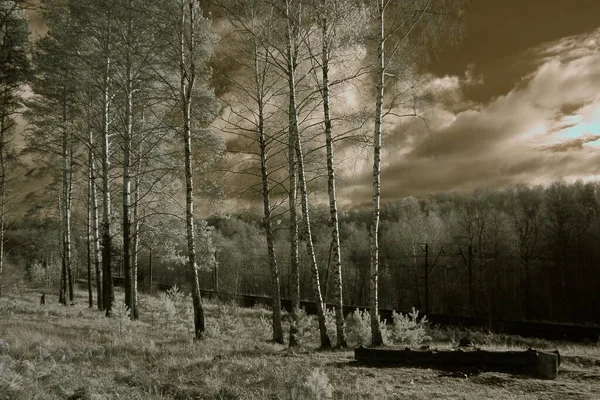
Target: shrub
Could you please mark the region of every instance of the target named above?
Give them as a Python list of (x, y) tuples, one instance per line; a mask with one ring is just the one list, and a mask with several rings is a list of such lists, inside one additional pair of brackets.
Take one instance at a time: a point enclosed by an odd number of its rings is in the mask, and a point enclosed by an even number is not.
[(368, 345), (371, 343), (370, 315), (368, 311), (361, 311), (358, 309), (349, 314), (346, 318), (346, 335), (348, 344), (354, 343), (355, 346)]
[[(346, 326), (345, 330), (347, 342), (349, 346), (369, 346), (372, 341), (370, 312), (366, 311), (361, 311), (358, 309), (347, 315), (345, 320)], [(389, 334), (385, 321), (381, 320), (379, 323), (383, 340), (386, 342)]]
[(303, 400), (307, 399), (314, 400), (324, 400), (333, 398), (333, 388), (326, 374), (320, 369), (316, 367), (310, 374), (303, 383), (293, 385), (291, 389), (291, 400)]
[(405, 315), (400, 313), (393, 312), (393, 324), (387, 335), (390, 342), (397, 345), (408, 346), (417, 346), (431, 339), (426, 332), (426, 326), (428, 322), (424, 315), (419, 321), (419, 312), (413, 307), (411, 312)]
[(124, 327), (130, 322), (130, 311), (126, 304), (121, 300), (116, 300), (112, 302), (111, 311), (111, 317), (116, 320), (116, 325), (118, 329), (119, 336), (121, 336), (123, 332)]
[(326, 311), (325, 309), (325, 316), (327, 331), (332, 344), (335, 345), (336, 342), (337, 344), (337, 333), (335, 315), (335, 310), (331, 310), (327, 309)]
[(166, 293), (161, 293), (159, 297), (160, 303), (159, 301), (158, 314), (162, 322), (165, 327), (167, 327), (176, 321), (177, 317), (177, 310), (175, 304), (170, 296)]
[(176, 305), (180, 305), (183, 300), (185, 296), (184, 293), (180, 291), (179, 287), (175, 284), (172, 287), (165, 292), (165, 296), (170, 300)]
[(302, 340), (312, 341), (319, 337), (318, 323), (315, 316), (311, 316), (307, 314), (304, 308), (302, 308), (297, 312), (298, 320), (298, 337)]

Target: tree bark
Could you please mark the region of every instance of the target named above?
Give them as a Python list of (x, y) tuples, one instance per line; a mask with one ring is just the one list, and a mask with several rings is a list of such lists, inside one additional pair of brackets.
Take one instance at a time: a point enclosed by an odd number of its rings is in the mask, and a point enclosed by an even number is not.
[(324, 312), (325, 308), (322, 297), (321, 291), (319, 273), (312, 238), (310, 219), (310, 213), (302, 147), (299, 132), (296, 98), (296, 83), (295, 79), (296, 69), (297, 49), (292, 42), (294, 34), (293, 32), (289, 2), (286, 3), (287, 37), (287, 71), (289, 95), (289, 133), (293, 141), (297, 160), (298, 181), (300, 189), (302, 211), (304, 216), (307, 248), (312, 275), (312, 281), (314, 294), (317, 310), (317, 315), (320, 334), (320, 344), (321, 348), (331, 348), (331, 343), (327, 331)]
[[(93, 246), (92, 223), (92, 190), (91, 169), (92, 168), (88, 167), (88, 190), (87, 213), (86, 223), (87, 233), (87, 244), (86, 248), (87, 256), (87, 276), (88, 298), (88, 302), (89, 308), (94, 308), (93, 298), (92, 275), (92, 259), (93, 251), (92, 246)], [(90, 157), (88, 157), (88, 162), (90, 161)], [(91, 147), (90, 150), (91, 153)]]
[(91, 193), (90, 191), (92, 211), (92, 234), (93, 238), (94, 266), (96, 278), (97, 306), (98, 310), (103, 310), (104, 308), (102, 282), (103, 284), (103, 271), (100, 264), (101, 260), (101, 254), (99, 232), (99, 219), (97, 193), (96, 182), (96, 164), (94, 152), (94, 143), (92, 129), (89, 130), (88, 138), (90, 147), (89, 154), (90, 184)]
[(59, 249), (61, 260), (60, 290), (59, 291), (59, 303), (65, 305), (67, 304), (67, 278), (66, 261), (64, 251), (65, 248), (64, 243), (65, 238), (64, 231), (64, 210), (62, 196), (63, 198), (63, 191), (61, 187), (58, 197), (58, 205), (59, 219), (58, 223), (59, 229)]
[(256, 87), (257, 91), (258, 121), (258, 134), (260, 155), (263, 198), (264, 221), (270, 270), (271, 271), (272, 315), (273, 341), (277, 343), (283, 344), (284, 340), (281, 317), (281, 298), (280, 279), (275, 250), (275, 241), (272, 224), (269, 177), (267, 161), (267, 156), (268, 152), (264, 129), (264, 93), (262, 93), (262, 81), (265, 77), (260, 75), (257, 46), (255, 42), (254, 51), (254, 62)]
[[(102, 105), (103, 106), (102, 121), (102, 183), (103, 187), (102, 242), (102, 258), (103, 280), (103, 302), (106, 315), (110, 316), (112, 304), (114, 300), (114, 287), (112, 269), (112, 239), (110, 229), (111, 200), (110, 187), (110, 125), (110, 81), (111, 59), (110, 54), (106, 53), (106, 58)], [(110, 27), (109, 29), (109, 39), (110, 37)]]
[(317, 315), (320, 334), (320, 344), (321, 348), (331, 348), (331, 343), (327, 331), (324, 312), (325, 308), (322, 298), (318, 268), (314, 251), (311, 230), (308, 197), (302, 148), (299, 132), (296, 98), (296, 83), (295, 79), (297, 56), (297, 47), (293, 42), (294, 35), (291, 18), (290, 5), (289, 0), (286, 3), (286, 23), (287, 27), (286, 34), (286, 54), (287, 72), (289, 96), (289, 134), (293, 145), (297, 163), (298, 181), (300, 189), (302, 211), (304, 215), (307, 246), (307, 250), (312, 274), (312, 282), (317, 311)]
[[(6, 192), (6, 159), (5, 155), (6, 147), (6, 141), (5, 136), (7, 129), (6, 117), (4, 107), (0, 116), (0, 297), (2, 293), (3, 278), (4, 260), (4, 250), (5, 228), (5, 214)], [(3, 97), (6, 98), (6, 89)], [(5, 98), (1, 104), (5, 104)]]
[[(69, 134), (67, 126), (67, 110), (66, 89), (63, 87), (63, 93), (62, 122), (63, 126), (62, 139), (62, 198), (63, 250), (64, 269), (65, 277), (63, 282), (65, 286), (64, 290), (67, 291), (69, 302), (73, 303), (73, 290), (71, 262), (71, 180), (72, 176), (71, 167), (71, 157), (69, 149)], [(65, 297), (65, 305), (66, 303), (66, 295)]]
[[(136, 173), (134, 192), (133, 215), (133, 224), (134, 230), (132, 240), (132, 261), (131, 266), (132, 282), (131, 305), (131, 318), (135, 320), (139, 319), (139, 314), (137, 306), (138, 304), (138, 263), (139, 241), (139, 233), (140, 225), (138, 211), (139, 213), (139, 188), (140, 184), (139, 179), (139, 167)], [(138, 164), (139, 166), (139, 159)]]
[(123, 263), (125, 294), (125, 302), (130, 311), (131, 318), (133, 318), (132, 299), (132, 291), (133, 283), (131, 267), (131, 178), (130, 174), (131, 154), (131, 145), (133, 130), (133, 119), (132, 115), (133, 109), (133, 86), (131, 75), (131, 61), (127, 53), (127, 64), (125, 98), (125, 130), (123, 140), (123, 173), (122, 196), (122, 205), (123, 209), (122, 216), (123, 258)]
[[(288, 147), (289, 153), (289, 196), (288, 201), (289, 207), (290, 229), (290, 262), (291, 288), (291, 298), (292, 302), (291, 317), (289, 336), (289, 346), (292, 347), (299, 345), (298, 338), (300, 302), (300, 282), (299, 259), (299, 238), (297, 208), (297, 161), (293, 137), (290, 134)], [(290, 115), (292, 107), (290, 105)]]
[[(334, 273), (334, 285), (335, 289), (334, 296), (337, 342), (335, 347), (347, 347), (344, 329), (342, 276), (341, 253), (339, 231), (339, 225), (336, 190), (332, 133), (332, 124), (330, 112), (329, 77), (329, 60), (330, 52), (328, 40), (328, 23), (326, 14), (322, 14), (325, 15), (321, 18), (322, 38), (322, 92), (327, 158), (328, 189), (330, 216), (330, 223), (332, 235), (332, 246)], [(323, 0), (322, 5), (325, 10), (328, 5), (328, 0)]]
[(370, 275), (370, 307), (372, 342), (372, 346), (378, 346), (383, 344), (383, 340), (379, 323), (378, 289), (379, 265), (379, 241), (378, 237), (379, 231), (380, 214), (381, 164), (382, 128), (385, 62), (384, 57), (385, 36), (384, 29), (384, 0), (378, 0), (378, 16), (379, 32), (377, 52), (378, 62), (377, 69), (377, 88), (375, 118), (375, 127), (373, 141), (373, 149), (374, 153), (373, 168), (372, 211), (372, 217), (370, 233), (370, 248), (371, 252)]
[(183, 125), (186, 193), (186, 230), (188, 254), (188, 267), (192, 280), (192, 296), (194, 315), (194, 328), (196, 341), (202, 339), (205, 329), (205, 319), (201, 296), (198, 272), (196, 262), (195, 235), (194, 217), (193, 172), (191, 135), (191, 117), (192, 93), (196, 78), (196, 72), (194, 60), (194, 54), (197, 49), (194, 32), (194, 23), (199, 16), (193, 0), (187, 0), (181, 3), (180, 60), (180, 93), (183, 121)]

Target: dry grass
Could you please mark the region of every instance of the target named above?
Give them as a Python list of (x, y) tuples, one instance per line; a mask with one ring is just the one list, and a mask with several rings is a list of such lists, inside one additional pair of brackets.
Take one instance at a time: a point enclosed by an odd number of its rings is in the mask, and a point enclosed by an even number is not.
[[(78, 292), (77, 306), (68, 307), (60, 306), (52, 296), (47, 296), (47, 306), (39, 306), (38, 292), (27, 290), (6, 293), (0, 300), (0, 338), (9, 344), (8, 354), (0, 355), (0, 399), (313, 399), (324, 398), (349, 399), (597, 399), (600, 386), (600, 350), (598, 346), (548, 343), (566, 356), (557, 381), (545, 381), (497, 373), (485, 373), (465, 379), (446, 377), (437, 370), (409, 368), (369, 368), (354, 364), (352, 351), (319, 352), (315, 350), (317, 339), (309, 338), (307, 347), (293, 352), (270, 342), (269, 311), (262, 309), (243, 309), (230, 305), (206, 303), (208, 335), (202, 342), (192, 342), (186, 310), (189, 299), (184, 299), (177, 318), (166, 321), (160, 311), (162, 304), (158, 298), (142, 295), (141, 320), (126, 324), (124, 333), (120, 335), (115, 319), (106, 319), (101, 312), (86, 308), (85, 292)], [(504, 345), (490, 342), (486, 347), (499, 349), (521, 347), (511, 343)], [(450, 343), (435, 343), (441, 346)]]

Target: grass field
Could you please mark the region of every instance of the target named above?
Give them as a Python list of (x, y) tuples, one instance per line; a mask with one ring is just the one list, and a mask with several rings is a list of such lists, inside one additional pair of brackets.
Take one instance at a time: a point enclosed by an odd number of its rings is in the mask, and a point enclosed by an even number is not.
[[(264, 309), (242, 309), (230, 304), (206, 303), (207, 335), (202, 342), (192, 342), (189, 330), (189, 299), (183, 299), (173, 308), (157, 297), (141, 296), (140, 321), (129, 322), (124, 318), (106, 318), (102, 312), (87, 308), (85, 292), (78, 292), (76, 306), (65, 307), (58, 304), (55, 296), (47, 296), (47, 305), (39, 306), (39, 292), (25, 288), (3, 294), (0, 300), (0, 339), (9, 345), (8, 351), (0, 352), (0, 399), (346, 399), (600, 399), (600, 347), (596, 345), (579, 345), (479, 334), (472, 335), (479, 346), (490, 349), (525, 349), (529, 345), (560, 350), (563, 362), (557, 380), (547, 381), (501, 373), (486, 372), (466, 378), (449, 377), (435, 369), (401, 368), (369, 368), (354, 363), (352, 351), (316, 351), (317, 338), (309, 328), (304, 337), (305, 347), (292, 351), (270, 342), (270, 312)], [(455, 330), (434, 330), (432, 347), (451, 347), (456, 338), (465, 333)]]

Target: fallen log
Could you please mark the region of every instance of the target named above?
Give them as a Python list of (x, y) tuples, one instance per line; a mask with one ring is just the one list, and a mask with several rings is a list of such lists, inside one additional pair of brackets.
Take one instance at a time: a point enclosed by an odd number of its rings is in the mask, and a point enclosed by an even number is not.
[(560, 355), (558, 351), (550, 352), (544, 352), (531, 349), (524, 351), (487, 351), (479, 349), (465, 350), (461, 349), (453, 350), (412, 350), (408, 348), (402, 350), (396, 349), (366, 348), (361, 346), (355, 349), (355, 359), (362, 364), (373, 365), (397, 365), (427, 367), (433, 367), (439, 369), (456, 371), (475, 368), (482, 371), (497, 371), (530, 376), (542, 379), (556, 379), (560, 362)]

